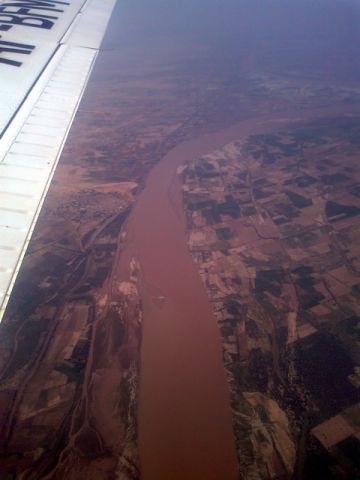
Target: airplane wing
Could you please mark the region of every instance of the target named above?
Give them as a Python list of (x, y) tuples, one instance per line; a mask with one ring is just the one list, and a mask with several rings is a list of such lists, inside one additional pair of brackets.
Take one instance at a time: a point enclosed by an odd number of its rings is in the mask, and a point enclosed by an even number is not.
[(0, 0), (0, 322), (3, 316), (9, 297), (52, 178), (60, 155), (99, 50), (100, 45), (116, 0)]

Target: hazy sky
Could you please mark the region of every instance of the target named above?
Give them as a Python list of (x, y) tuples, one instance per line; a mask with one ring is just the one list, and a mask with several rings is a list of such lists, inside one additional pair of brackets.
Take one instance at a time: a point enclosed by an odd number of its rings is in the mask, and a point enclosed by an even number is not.
[(360, 77), (360, 1), (356, 0), (161, 0), (119, 0), (113, 20), (117, 24), (116, 39), (113, 33), (107, 40), (110, 46), (115, 43), (124, 47), (147, 48), (154, 43), (154, 48), (161, 48), (161, 43), (169, 48), (176, 47), (173, 52), (182, 45), (190, 50), (200, 45), (207, 45), (215, 57), (223, 52), (230, 52), (235, 56), (252, 55), (258, 63), (269, 61), (277, 62), (279, 68), (292, 68), (296, 62), (304, 69), (319, 68), (324, 64), (324, 73), (332, 69), (334, 75)]
[(142, 35), (167, 35), (173, 33), (195, 33), (199, 30), (203, 33), (215, 33), (214, 30), (225, 36), (232, 34), (240, 27), (255, 35), (269, 34), (274, 35), (295, 35), (310, 34), (316, 36), (350, 36), (358, 34), (360, 17), (360, 3), (356, 0), (183, 0), (179, 1), (163, 0), (122, 0), (118, 6), (122, 11), (122, 20), (120, 24), (127, 32), (132, 31)]

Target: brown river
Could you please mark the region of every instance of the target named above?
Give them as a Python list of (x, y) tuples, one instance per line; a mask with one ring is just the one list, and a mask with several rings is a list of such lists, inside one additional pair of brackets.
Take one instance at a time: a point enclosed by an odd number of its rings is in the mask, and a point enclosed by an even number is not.
[[(125, 225), (127, 241), (121, 256), (118, 273), (121, 278), (132, 257), (141, 265), (144, 320), (141, 359), (139, 418), (139, 443), (142, 480), (230, 480), (238, 478), (237, 464), (227, 381), (223, 366), (219, 330), (207, 299), (206, 291), (188, 250), (180, 184), (175, 171), (183, 163), (252, 133), (265, 133), (285, 124), (290, 120), (269, 109), (267, 117), (248, 121), (210, 135), (203, 135), (180, 144), (170, 151), (152, 170)], [(294, 57), (299, 72), (305, 71), (306, 83), (324, 57), (322, 48), (315, 60), (308, 54), (314, 50), (311, 35), (305, 36), (309, 15), (301, 15), (303, 2), (299, 0), (297, 10), (290, 4), (288, 15), (283, 16), (284, 4), (273, 17), (266, 9), (259, 8), (256, 2), (231, 2), (196, 0), (172, 2), (136, 0), (118, 8), (116, 19), (109, 30), (109, 47), (115, 47), (113, 64), (119, 63), (122, 76), (128, 66), (132, 77), (143, 85), (144, 78), (157, 79), (160, 74), (166, 87), (168, 75), (172, 75), (185, 85), (187, 94), (201, 96), (207, 88), (219, 83), (224, 86), (225, 103), (232, 97), (225, 94), (237, 77), (242, 78), (242, 69), (265, 69), (264, 59), (271, 58), (271, 68), (279, 75), (284, 71), (286, 82), (294, 67)], [(316, 112), (308, 110), (293, 111), (291, 102), (284, 114), (293, 120), (314, 119)], [(154, 103), (169, 100), (158, 95), (156, 89), (154, 95), (144, 95), (139, 112), (147, 112)], [(313, 29), (317, 36), (324, 17), (320, 16)], [(302, 46), (304, 38), (308, 40), (309, 49)], [(129, 102), (119, 105), (125, 112)], [(291, 27), (297, 34), (292, 42)], [(293, 19), (292, 24), (282, 20), (288, 17)], [(266, 32), (265, 42), (258, 32)], [(331, 39), (338, 45), (331, 28)], [(240, 81), (237, 91), (243, 93)]]
[(214, 134), (202, 136), (180, 144), (168, 153), (152, 170), (126, 225), (127, 242), (121, 261), (122, 267), (133, 257), (141, 265), (144, 308), (144, 321), (141, 362), (139, 421), (139, 442), (142, 480), (229, 480), (238, 478), (237, 464), (227, 381), (222, 361), (220, 338), (217, 324), (209, 305), (206, 292), (196, 267), (188, 251), (185, 221), (182, 205), (181, 187), (176, 174), (177, 168), (189, 160), (210, 152), (233, 140), (238, 139), (257, 130), (267, 131), (270, 127), (257, 121), (249, 121)]

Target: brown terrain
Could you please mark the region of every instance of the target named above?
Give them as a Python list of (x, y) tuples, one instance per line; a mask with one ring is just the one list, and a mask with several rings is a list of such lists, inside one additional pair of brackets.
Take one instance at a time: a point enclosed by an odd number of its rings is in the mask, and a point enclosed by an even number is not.
[[(339, 478), (357, 478), (358, 460), (354, 458), (359, 439), (359, 353), (360, 312), (359, 299), (360, 271), (360, 251), (357, 240), (360, 231), (359, 172), (358, 167), (359, 117), (348, 116), (342, 119), (319, 121), (266, 134), (243, 137), (190, 162), (179, 170), (183, 183), (183, 193), (188, 223), (188, 244), (206, 287), (223, 338), (224, 360), (229, 375), (240, 469), (245, 479), (268, 478), (290, 478), (300, 467), (302, 478), (309, 478), (316, 466), (324, 476), (334, 470)], [(320, 465), (304, 464), (306, 448), (312, 461), (316, 458)], [(339, 465), (334, 465), (323, 449), (340, 458)]]
[(283, 27), (273, 30), (267, 14), (252, 18), (250, 9), (229, 16), (219, 29), (220, 13), (201, 21), (198, 9), (179, 27), (180, 10), (155, 2), (151, 9), (139, 1), (125, 6), (120, 1), (57, 170), (0, 329), (0, 480), (137, 480), (213, 480), (360, 479), (360, 355), (359, 351), (360, 311), (360, 173), (359, 169), (360, 117), (359, 62), (352, 46), (357, 39), (355, 29), (333, 30), (330, 18), (350, 20), (355, 14), (329, 3), (328, 17), (294, 16), (288, 26), (279, 11), (272, 12)]

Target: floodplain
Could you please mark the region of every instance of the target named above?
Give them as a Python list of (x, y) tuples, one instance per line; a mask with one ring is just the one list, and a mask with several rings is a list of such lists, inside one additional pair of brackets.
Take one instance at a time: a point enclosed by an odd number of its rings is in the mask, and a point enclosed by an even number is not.
[[(359, 19), (358, 10), (332, 2), (320, 2), (310, 17), (307, 2), (278, 2), (270, 12), (233, 1), (205, 11), (201, 0), (174, 7), (155, 1), (152, 10), (142, 1), (118, 5), (97, 64), (65, 148), (0, 329), (0, 475), (6, 480), (151, 479), (153, 474), (147, 459), (155, 447), (146, 428), (169, 428), (157, 444), (169, 450), (159, 454), (156, 468), (168, 472), (182, 419), (164, 426), (167, 417), (150, 418), (141, 394), (155, 391), (169, 412), (172, 398), (179, 409), (191, 407), (191, 390), (183, 390), (193, 371), (205, 374), (206, 394), (197, 395), (194, 412), (206, 413), (212, 394), (209, 385), (220, 389), (221, 425), (231, 451), (227, 478), (233, 478), (235, 456), (240, 480), (344, 479), (359, 477), (359, 268), (359, 165), (360, 66), (356, 48), (359, 30), (348, 28), (349, 19)], [(203, 319), (192, 334), (189, 322), (193, 301), (175, 312), (176, 325), (188, 322), (180, 345), (191, 344), (191, 356), (174, 359), (182, 390), (176, 400), (146, 355), (151, 350), (166, 351), (166, 338), (156, 338), (155, 319), (169, 316), (172, 299), (162, 290), (166, 282), (173, 298), (180, 299), (189, 277), (192, 299), (200, 302)], [(153, 239), (173, 242), (166, 258), (152, 257), (155, 246), (134, 235), (136, 224), (155, 228)], [(187, 433), (180, 446), (196, 458), (186, 478), (192, 480), (203, 465), (196, 438)], [(163, 192), (153, 205), (147, 205), (147, 189), (155, 187)], [(217, 375), (206, 369), (208, 358), (215, 363)], [(169, 329), (172, 342), (168, 354), (173, 354), (176, 337)], [(218, 447), (219, 466), (227, 453)], [(182, 262), (188, 274), (180, 281)]]

